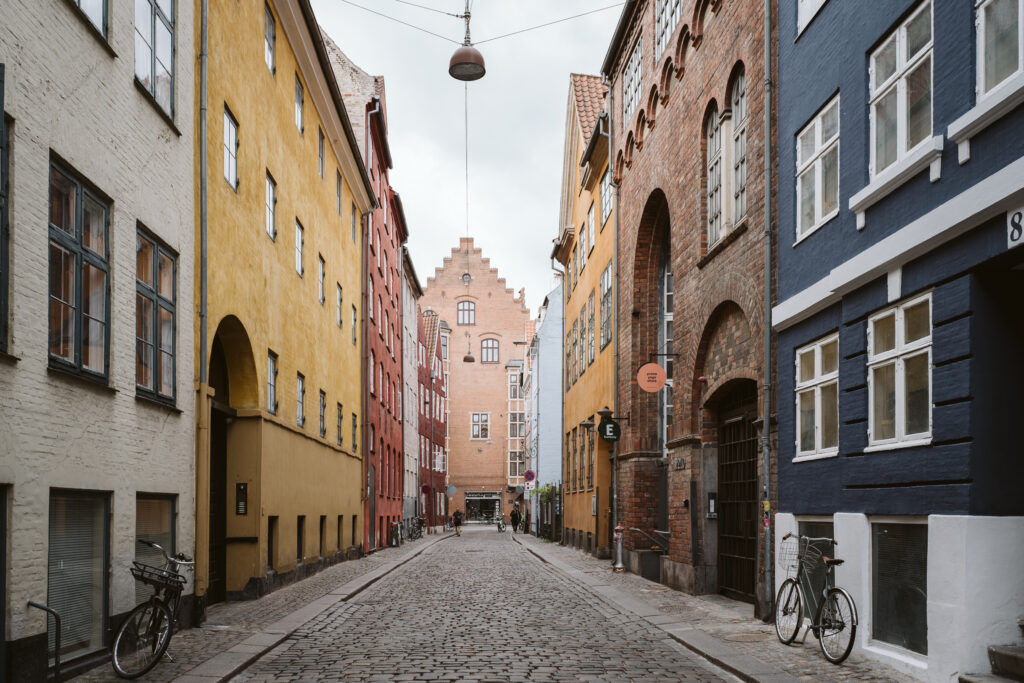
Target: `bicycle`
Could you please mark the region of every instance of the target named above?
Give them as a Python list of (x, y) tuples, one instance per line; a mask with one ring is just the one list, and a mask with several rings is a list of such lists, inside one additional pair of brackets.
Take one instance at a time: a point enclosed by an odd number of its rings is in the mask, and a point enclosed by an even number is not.
[(111, 647), (112, 666), (119, 677), (131, 679), (143, 675), (155, 666), (165, 654), (172, 636), (181, 596), (185, 583), (185, 577), (177, 571), (181, 567), (190, 568), (194, 566), (194, 560), (181, 552), (172, 559), (160, 545), (140, 539), (138, 542), (158, 550), (164, 558), (164, 567), (157, 567), (134, 561), (130, 571), (136, 579), (154, 587), (154, 593), (150, 598), (133, 609), (118, 629)]
[(506, 525), (503, 515), (496, 517), (497, 531), (500, 533), (505, 531)]
[(408, 540), (415, 540), (423, 537), (424, 526), (424, 521), (422, 517), (416, 517), (411, 519), (410, 528), (407, 537)]
[[(776, 599), (775, 614), (775, 628), (777, 636), (785, 646), (794, 641), (803, 623), (803, 604), (811, 608), (814, 614), (809, 628), (814, 634), (826, 659), (837, 666), (849, 656), (854, 643), (858, 618), (854, 601), (845, 589), (835, 586), (833, 570), (845, 560), (825, 556), (818, 544), (837, 545), (835, 539), (798, 536), (788, 533), (783, 537), (779, 555), (782, 566), (786, 569), (788, 578), (781, 585)], [(821, 590), (816, 592), (813, 583), (816, 579), (822, 584)], [(825, 576), (817, 576), (822, 566)]]

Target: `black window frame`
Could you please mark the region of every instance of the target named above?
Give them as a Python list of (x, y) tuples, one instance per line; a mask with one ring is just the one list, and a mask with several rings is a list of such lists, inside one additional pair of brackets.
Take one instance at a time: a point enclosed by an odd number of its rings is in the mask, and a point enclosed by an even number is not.
[(321, 438), (326, 438), (326, 395), (325, 391), (321, 389), (319, 392), (319, 434)]
[[(51, 157), (49, 165), (49, 174), (58, 173), (75, 184), (75, 238), (50, 222), (50, 207), (53, 200), (48, 184), (48, 248), (54, 244), (72, 254), (75, 260), (74, 327), (75, 332), (73, 362), (50, 353), (49, 340), (47, 344), (48, 363), (51, 367), (105, 384), (109, 382), (110, 366), (111, 287), (110, 282), (110, 232), (112, 202), (70, 167)], [(83, 271), (85, 262), (105, 273), (104, 316), (104, 369), (101, 374), (82, 365), (83, 321)], [(86, 196), (104, 206), (104, 253), (101, 257), (83, 244), (83, 230), (84, 200)], [(47, 304), (48, 324), (48, 336), (52, 334), (49, 304), (52, 296), (48, 290)], [(52, 281), (53, 265), (48, 254), (48, 272)]]
[[(150, 23), (150, 84), (148, 87), (135, 71), (135, 81), (139, 88), (151, 98), (152, 102), (173, 122), (175, 115), (176, 81), (176, 28), (174, 17), (166, 17), (159, 5), (159, 0), (144, 0), (150, 7), (149, 17)], [(165, 109), (158, 99), (156, 92), (157, 74), (156, 35), (157, 21), (161, 21), (169, 30), (171, 37), (171, 50), (169, 70), (170, 80), (169, 109)], [(138, 19), (136, 16), (133, 26), (134, 31), (138, 25)], [(137, 56), (133, 59), (137, 61)]]
[[(138, 384), (138, 372), (136, 372), (136, 395), (173, 406), (176, 405), (177, 372), (177, 333), (176, 296), (178, 280), (178, 255), (170, 249), (141, 223), (137, 223), (137, 240), (136, 263), (138, 262), (138, 240), (145, 240), (153, 246), (153, 269), (154, 279), (158, 281), (160, 256), (164, 255), (171, 259), (172, 275), (171, 292), (173, 298), (169, 301), (159, 294), (158, 289), (140, 281), (136, 275), (136, 295), (145, 297), (152, 302), (152, 322), (154, 333), (152, 354), (154, 387), (157, 383), (157, 370), (159, 366), (161, 348), (159, 344), (159, 312), (161, 308), (168, 309), (172, 317), (171, 348), (172, 370), (172, 388), (170, 396), (162, 393), (158, 390)], [(136, 357), (138, 361), (138, 339), (136, 335)], [(136, 321), (138, 322), (139, 309), (136, 305)]]
[(340, 402), (336, 404), (337, 412), (337, 446), (343, 446), (343, 435), (344, 413), (343, 406)]
[(0, 62), (0, 353), (6, 353), (8, 349), (9, 308), (8, 304), (9, 290), (9, 219), (8, 215), (9, 179), (9, 124), (4, 108), (5, 74), (5, 65)]

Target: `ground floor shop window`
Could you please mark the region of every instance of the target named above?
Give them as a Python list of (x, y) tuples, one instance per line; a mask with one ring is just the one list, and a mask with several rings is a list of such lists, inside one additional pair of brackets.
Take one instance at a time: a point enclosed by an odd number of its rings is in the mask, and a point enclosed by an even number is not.
[[(174, 527), (174, 497), (138, 495), (136, 505), (136, 541), (134, 550), (135, 560), (151, 566), (162, 567), (164, 562), (161, 552), (138, 541), (147, 541), (159, 544), (171, 557), (176, 553)], [(151, 585), (136, 581), (135, 586), (137, 604), (146, 600), (154, 593)]]
[(872, 637), (876, 640), (898, 646), (924, 655), (928, 654), (927, 641), (927, 538), (928, 528), (926, 524), (874, 523), (872, 527)]
[[(109, 555), (108, 495), (79, 492), (53, 491), (50, 496), (49, 515), (49, 543), (47, 604), (62, 616), (61, 659), (66, 660), (102, 648), (104, 644), (104, 632), (108, 615), (107, 606)], [(48, 645), (51, 658), (54, 653), (55, 632), (52, 626), (48, 630)]]

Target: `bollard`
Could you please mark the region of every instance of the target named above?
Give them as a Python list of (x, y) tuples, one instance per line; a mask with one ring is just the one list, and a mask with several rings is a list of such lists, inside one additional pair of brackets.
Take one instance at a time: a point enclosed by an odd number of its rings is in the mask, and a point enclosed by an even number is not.
[(613, 567), (613, 571), (617, 573), (625, 572), (626, 568), (622, 559), (622, 549), (623, 531), (624, 529), (622, 525), (618, 525), (615, 529), (614, 537), (616, 544), (616, 561)]

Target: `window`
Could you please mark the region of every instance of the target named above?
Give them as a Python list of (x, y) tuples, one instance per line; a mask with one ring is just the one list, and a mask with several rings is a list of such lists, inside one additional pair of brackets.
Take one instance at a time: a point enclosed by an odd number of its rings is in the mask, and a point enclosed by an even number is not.
[(640, 100), (642, 84), (642, 42), (639, 38), (634, 47), (625, 69), (623, 80), (624, 120), (628, 121), (635, 110)]
[(369, 304), (369, 317), (372, 322), (374, 319), (374, 307), (373, 303), (374, 297), (374, 291), (373, 278), (369, 276), (368, 281), (368, 295), (367, 300)]
[(265, 63), (272, 74), (276, 72), (275, 61), (275, 50), (276, 30), (274, 17), (269, 5), (265, 5), (265, 32), (264, 39)]
[(572, 382), (573, 376), (571, 360), (573, 356), (571, 347), (572, 341), (572, 337), (571, 332), (566, 335), (564, 347), (565, 351), (565, 361), (564, 365), (565, 369), (565, 388), (567, 393)]
[(325, 156), (325, 141), (323, 131), (318, 126), (318, 171), (319, 175), (322, 179), (324, 178)]
[(136, 386), (140, 393), (153, 395), (172, 402), (175, 398), (175, 304), (176, 262), (174, 255), (140, 231), (137, 235), (136, 328)]
[(354, 245), (356, 242), (356, 230), (357, 220), (356, 218), (357, 214), (355, 204), (351, 202), (351, 239)]
[(95, 0), (71, 0), (82, 12), (86, 17), (105, 38), (107, 36), (106, 25), (106, 8), (107, 2), (104, 0), (98, 2)]
[(0, 353), (7, 350), (9, 266), (8, 250), (9, 246), (8, 203), (8, 130), (9, 124), (4, 115), (3, 109), (4, 89), (4, 70), (0, 66)]
[(525, 437), (525, 413), (521, 412), (509, 412), (509, 438), (515, 439)]
[(509, 477), (522, 477), (525, 472), (525, 453), (521, 451), (509, 451)]
[(301, 135), (304, 131), (303, 118), (303, 111), (304, 93), (302, 83), (297, 73), (295, 79), (295, 124)]
[(612, 263), (610, 260), (601, 276), (601, 329), (600, 344), (602, 349), (609, 343), (612, 338), (612, 329), (614, 317), (613, 311), (612, 288)]
[(803, 31), (827, 0), (798, 0), (798, 34)]
[(593, 363), (595, 358), (595, 293), (593, 289), (589, 296), (588, 302), (582, 311), (587, 315), (586, 328), (587, 332), (586, 353), (588, 365)]
[(457, 305), (457, 323), (460, 325), (475, 325), (475, 303), (470, 301), (460, 301)]
[(592, 428), (587, 431), (588, 450), (587, 473), (587, 486), (588, 490), (592, 490), (594, 485), (594, 476), (595, 444), (594, 429)]
[(266, 177), (265, 206), (265, 228), (268, 235), (271, 239), (276, 239), (276, 205), (277, 201), (276, 192), (276, 184), (269, 172), (267, 172)]
[(922, 654), (927, 653), (928, 526), (924, 524), (872, 523), (872, 638)]
[(578, 430), (574, 429), (574, 438), (578, 434), (578, 443), (577, 468), (576, 479), (578, 490), (582, 491), (584, 489), (585, 475), (585, 466), (587, 455), (587, 445), (584, 435), (586, 430), (581, 427)]
[(834, 455), (838, 449), (838, 335), (832, 335), (796, 351), (796, 410), (797, 458), (819, 455)]
[(174, 39), (173, 0), (135, 0), (135, 72), (137, 79), (167, 115), (173, 117), (174, 74)]
[(614, 197), (611, 176), (611, 168), (610, 165), (606, 169), (601, 181), (601, 228), (602, 230), (612, 210)]
[(269, 413), (276, 415), (278, 407), (276, 392), (277, 364), (278, 356), (272, 351), (268, 351), (267, 380), (267, 408)]
[[(318, 299), (322, 306), (325, 302), (325, 263), (324, 258), (320, 255), (318, 255)], [(340, 291), (339, 293), (339, 324), (340, 322)]]
[(681, 16), (681, 0), (658, 0), (656, 10), (656, 23), (655, 32), (657, 44), (656, 59), (661, 56), (668, 45)]
[(838, 95), (825, 106), (797, 136), (797, 195), (799, 202), (799, 210), (797, 216), (797, 236), (798, 240), (838, 215), (839, 199), (839, 102)]
[(983, 0), (977, 4), (978, 56), (977, 94), (982, 96), (990, 92), (1012, 75), (1022, 71), (1022, 47), (1021, 20), (1023, 7), (1021, 0)]
[(448, 344), (449, 340), (447, 335), (441, 335), (441, 341), (440, 339), (441, 349), (441, 355), (443, 360), (448, 360)]
[(588, 237), (587, 241), (588, 247), (588, 252), (593, 250), (595, 245), (595, 233), (594, 226), (595, 222), (594, 217), (594, 206), (592, 203), (588, 211), (587, 222), (587, 227)]
[(578, 483), (577, 468), (578, 457), (577, 444), (577, 429), (573, 429), (571, 433), (571, 441), (572, 445), (570, 465), (571, 482), (570, 491), (576, 491)]
[(581, 307), (579, 319), (579, 340), (578, 351), (579, 355), (578, 360), (579, 374), (582, 375), (585, 371), (587, 365), (586, 360), (587, 318), (586, 317), (586, 303)]
[(489, 439), (489, 413), (471, 413), (471, 439), (476, 439), (485, 440)]
[(304, 380), (304, 375), (301, 373), (297, 373), (296, 386), (297, 425), (302, 428), (305, 422), (304, 403), (304, 395), (305, 391)]
[(722, 235), (722, 170), (721, 122), (717, 108), (712, 107), (705, 124), (706, 152), (706, 180), (707, 184), (706, 205), (707, 227), (707, 245), (710, 246), (716, 243)]
[(237, 190), (238, 186), (238, 164), (237, 159), (239, 143), (238, 140), (238, 124), (229, 111), (225, 106), (224, 117), (224, 175), (225, 179), (232, 188)]
[[(175, 501), (173, 497), (163, 496), (137, 495), (136, 505), (135, 560), (153, 566), (163, 566), (163, 558), (158, 550), (137, 542), (143, 540), (158, 543), (172, 558), (176, 552), (174, 527), (175, 511)], [(141, 582), (136, 582), (135, 588), (136, 604), (148, 600), (154, 593), (153, 586)]]
[[(53, 490), (50, 494), (49, 513), (47, 603), (62, 616), (61, 657), (69, 659), (103, 647), (106, 622), (108, 616), (109, 526), (110, 498), (102, 494)], [(49, 651), (54, 651), (54, 629), (48, 629)]]
[(61, 367), (102, 377), (107, 375), (107, 355), (109, 343), (108, 225), (109, 206), (71, 175), (55, 165), (50, 165), (49, 210), (49, 355), (51, 362)]
[(373, 350), (370, 351), (369, 368), (369, 390), (371, 395), (375, 394), (375, 387), (374, 376), (376, 372), (376, 367), (375, 354)]
[(325, 391), (321, 390), (319, 392), (319, 434), (322, 439), (326, 436), (326, 395)]
[(578, 243), (577, 246), (579, 267), (579, 271), (582, 272), (585, 267), (589, 250), (587, 247), (587, 240), (588, 234), (586, 224), (580, 226)]
[(304, 558), (305, 524), (305, 516), (300, 514), (297, 518), (296, 551), (296, 559), (298, 564), (301, 564)]
[(869, 72), (870, 89), (871, 137), (871, 175), (875, 176), (898, 161), (906, 157), (908, 152), (930, 137), (932, 129), (932, 55), (931, 1), (925, 3), (897, 28), (890, 35), (871, 56)]
[(342, 288), (340, 284), (336, 284), (336, 322), (338, 327), (341, 328), (343, 324), (342, 311), (343, 296), (342, 295)]
[(579, 336), (578, 321), (574, 319), (572, 329), (571, 338), (572, 358), (571, 356), (572, 370), (572, 381), (575, 382), (579, 374), (579, 368), (577, 363), (578, 357), (578, 342)]
[(304, 240), (304, 229), (300, 222), (296, 219), (295, 230), (295, 268), (297, 273), (302, 276), (304, 271), (303, 266), (303, 258), (302, 256)]
[(499, 342), (495, 339), (484, 339), (481, 343), (481, 362), (486, 363), (495, 363), (499, 362)]
[(666, 377), (665, 385), (658, 394), (659, 410), (658, 439), (664, 456), (667, 456), (667, 444), (673, 421), (674, 352), (674, 281), (668, 252), (667, 243), (661, 254), (661, 262), (659, 266), (659, 310), (658, 347), (664, 354)]
[(341, 407), (341, 403), (338, 403), (338, 445), (341, 445), (344, 441), (344, 437), (341, 432), (343, 426), (345, 421), (345, 414)]
[(357, 417), (355, 413), (352, 413), (351, 418), (351, 430), (352, 452), (355, 453), (358, 448), (358, 440), (357, 436), (358, 432), (358, 428)]
[(518, 373), (510, 373), (508, 376), (508, 380), (509, 387), (508, 398), (511, 400), (518, 400), (524, 398), (522, 394), (522, 390), (520, 386)]
[(351, 323), (350, 327), (352, 332), (351, 333), (351, 341), (353, 345), (357, 344), (358, 335), (357, 324), (357, 310), (354, 304), (351, 308)]
[(342, 177), (339, 171), (337, 171), (336, 180), (336, 202), (337, 212), (340, 217), (342, 208)]
[(745, 72), (741, 70), (737, 75), (733, 83), (731, 95), (733, 152), (732, 157), (733, 175), (732, 192), (733, 210), (732, 217), (733, 221), (738, 223), (746, 214), (746, 141), (747, 105), (745, 81)]
[(869, 442), (871, 446), (904, 442), (918, 442), (931, 436), (931, 328), (930, 293), (873, 316), (869, 320), (868, 334)]

